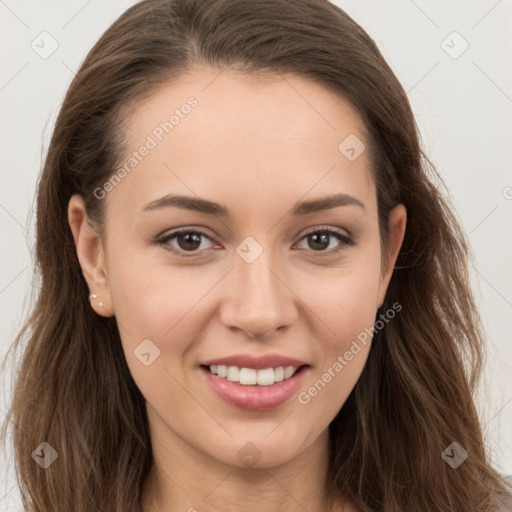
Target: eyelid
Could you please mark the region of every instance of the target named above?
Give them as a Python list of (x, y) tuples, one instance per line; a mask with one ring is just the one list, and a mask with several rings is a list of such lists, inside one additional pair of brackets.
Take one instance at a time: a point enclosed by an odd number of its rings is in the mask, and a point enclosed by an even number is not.
[(346, 229), (336, 227), (329, 225), (319, 225), (309, 229), (300, 235), (300, 239), (304, 238), (305, 236), (319, 232), (329, 232), (333, 234), (337, 234), (341, 235), (347, 239), (353, 239), (351, 232)]

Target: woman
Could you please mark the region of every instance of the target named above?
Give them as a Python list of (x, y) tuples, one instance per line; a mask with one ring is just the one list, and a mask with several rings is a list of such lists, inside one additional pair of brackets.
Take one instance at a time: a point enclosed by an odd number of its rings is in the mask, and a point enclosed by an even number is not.
[(435, 172), (422, 152), (407, 96), (370, 37), (343, 11), (324, 0), (256, 1), (145, 0), (128, 9), (105, 33), (90, 52), (68, 90), (58, 118), (39, 185), (37, 204), (37, 259), (42, 278), (37, 306), (17, 340), (30, 331), (7, 421), (12, 420), (17, 471), (26, 510), (122, 511), (193, 510), (451, 511), (507, 510), (505, 485), (487, 458), (472, 394), (480, 374), (483, 336), (467, 277), (468, 246), (454, 216), (434, 184)]

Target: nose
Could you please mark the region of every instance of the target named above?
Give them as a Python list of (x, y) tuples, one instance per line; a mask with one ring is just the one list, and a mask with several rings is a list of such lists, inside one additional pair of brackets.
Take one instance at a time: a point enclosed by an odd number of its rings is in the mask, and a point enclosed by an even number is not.
[(254, 262), (248, 263), (241, 258), (236, 258), (233, 270), (228, 274), (224, 287), (225, 297), (222, 304), (220, 314), (222, 323), (231, 330), (238, 330), (243, 332), (251, 338), (268, 338), (276, 332), (281, 331), (292, 325), (298, 315), (295, 301), (296, 297), (286, 279), (279, 275), (272, 267), (265, 250)]

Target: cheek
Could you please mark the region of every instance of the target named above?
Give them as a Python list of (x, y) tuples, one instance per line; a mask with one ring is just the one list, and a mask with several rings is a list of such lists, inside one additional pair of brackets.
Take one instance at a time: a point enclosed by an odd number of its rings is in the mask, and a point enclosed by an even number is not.
[[(161, 338), (189, 310), (199, 298), (198, 294), (208, 289), (208, 279), (198, 266), (195, 273), (165, 264), (164, 250), (147, 244), (139, 239), (112, 236), (109, 266), (109, 285), (116, 317), (118, 321), (125, 322), (128, 329), (146, 337), (154, 336)], [(158, 254), (158, 263), (155, 262), (154, 254)], [(115, 248), (129, 248), (121, 252)]]
[(375, 318), (380, 278), (380, 261), (371, 255), (365, 257), (357, 255), (357, 261), (350, 262), (345, 266), (328, 272), (318, 273), (315, 278), (303, 276), (302, 283), (299, 293), (312, 311), (316, 313), (321, 321), (319, 325), (324, 326), (318, 334), (317, 338), (332, 348), (342, 350), (346, 344), (366, 328), (373, 325)]
[(191, 364), (190, 360), (184, 361), (195, 346), (205, 329), (210, 301), (213, 295), (208, 292), (218, 277), (200, 267), (185, 270), (164, 265), (156, 265), (147, 261), (142, 251), (138, 254), (134, 249), (128, 257), (120, 258), (109, 273), (109, 284), (116, 317), (127, 362), (134, 379), (144, 395), (149, 399), (149, 395), (161, 393), (162, 388), (176, 385), (172, 375), (180, 381), (187, 377), (182, 370), (184, 364)]
[(323, 284), (317, 280), (314, 288), (310, 290), (308, 303), (321, 319), (322, 326), (313, 338), (316, 342), (318, 366), (301, 389), (298, 400), (311, 414), (333, 419), (345, 402), (358, 380), (365, 365), (371, 344), (377, 308), (376, 304), (380, 274), (380, 259), (371, 255), (359, 260), (357, 265), (348, 266), (334, 279), (326, 279)]
[(191, 323), (189, 314), (193, 316), (194, 306), (209, 287), (207, 280), (200, 277), (192, 278), (190, 274), (153, 265), (140, 264), (132, 259), (117, 265), (110, 284), (113, 303), (117, 321), (126, 327), (125, 334), (129, 333), (135, 343), (140, 337), (160, 340), (174, 338), (177, 330), (185, 323)]
[(363, 370), (370, 349), (375, 318), (375, 292), (361, 282), (345, 281), (345, 286), (332, 297), (326, 297), (326, 303), (330, 305), (324, 311), (325, 322), (329, 327), (328, 334), (316, 338), (318, 364), (302, 387), (297, 397), (299, 405), (304, 407), (304, 412), (311, 416), (324, 418), (326, 423), (330, 423), (336, 416), (355, 386)]

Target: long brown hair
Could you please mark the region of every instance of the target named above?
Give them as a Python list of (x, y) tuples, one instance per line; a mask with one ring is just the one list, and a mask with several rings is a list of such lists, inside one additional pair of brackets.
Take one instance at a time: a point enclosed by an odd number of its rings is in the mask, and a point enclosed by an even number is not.
[[(366, 127), (379, 209), (381, 239), (385, 243), (389, 211), (402, 202), (408, 211), (407, 230), (383, 306), (385, 311), (398, 301), (403, 306), (399, 315), (375, 335), (364, 371), (347, 401), (330, 425), (329, 496), (349, 496), (362, 511), (477, 512), (492, 510), (503, 491), (501, 479), (487, 458), (473, 396), (482, 367), (483, 333), (468, 281), (468, 248), (465, 237), (439, 188), (443, 182), (421, 149), (418, 132), (406, 93), (368, 34), (339, 8), (325, 0), (144, 0), (129, 8), (102, 36), (83, 62), (66, 95), (58, 117), (39, 182), (37, 195), (36, 270), (41, 277), (35, 306), (12, 346), (14, 352), (24, 350), (16, 374), (12, 402), (1, 433), (4, 440), (11, 422), (17, 479), (26, 511), (139, 512), (142, 484), (153, 462), (145, 403), (127, 367), (115, 318), (100, 318), (91, 307), (67, 217), (67, 205), (72, 194), (83, 195), (89, 218), (101, 227), (105, 219), (104, 203), (93, 194), (116, 170), (123, 154), (123, 117), (130, 106), (195, 65), (233, 68), (249, 73), (287, 73), (313, 80), (349, 101), (357, 110)], [(44, 440), (58, 452), (58, 460), (43, 471), (30, 455)], [(455, 440), (468, 454), (467, 460), (454, 470), (440, 454)]]

